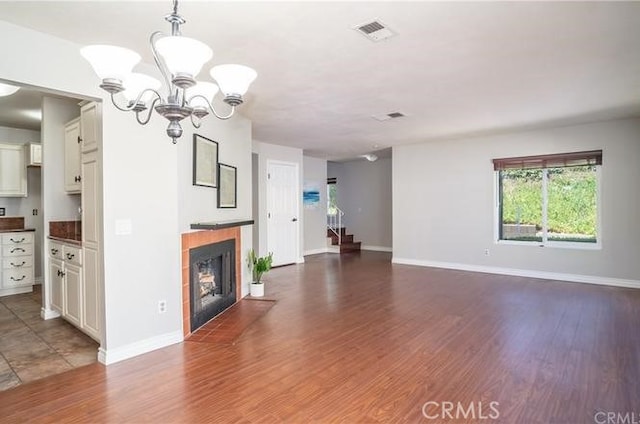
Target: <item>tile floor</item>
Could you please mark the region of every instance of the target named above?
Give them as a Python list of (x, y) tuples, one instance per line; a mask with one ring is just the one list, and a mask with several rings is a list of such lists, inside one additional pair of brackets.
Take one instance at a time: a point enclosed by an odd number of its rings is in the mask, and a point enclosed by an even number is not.
[(40, 286), (34, 286), (34, 292), (25, 294), (0, 297), (0, 391), (6, 390), (15, 386), (92, 363), (97, 361), (98, 343), (87, 336), (61, 318), (42, 320), (40, 316), (41, 302)]
[(269, 311), (275, 303), (275, 300), (269, 299), (257, 299), (245, 298), (236, 303), (192, 333), (186, 340), (192, 342), (215, 343), (232, 343), (256, 320)]

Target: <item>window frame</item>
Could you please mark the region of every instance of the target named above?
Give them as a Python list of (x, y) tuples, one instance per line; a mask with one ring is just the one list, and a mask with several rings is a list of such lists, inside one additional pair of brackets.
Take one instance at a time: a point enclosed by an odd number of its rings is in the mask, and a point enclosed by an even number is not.
[(494, 170), (494, 215), (493, 219), (494, 225), (494, 243), (500, 245), (507, 245), (537, 247), (583, 250), (601, 250), (603, 237), (602, 232), (602, 198), (601, 194), (602, 186), (601, 171), (602, 165), (596, 163), (596, 206), (597, 210), (596, 229), (596, 243), (584, 242), (558, 241), (548, 240), (547, 229), (547, 212), (548, 200), (546, 188), (547, 182), (547, 168), (542, 169), (544, 174), (542, 179), (543, 189), (543, 209), (542, 213), (543, 231), (543, 241), (506, 240), (501, 239), (500, 229), (502, 222), (501, 199), (501, 185), (500, 170)]

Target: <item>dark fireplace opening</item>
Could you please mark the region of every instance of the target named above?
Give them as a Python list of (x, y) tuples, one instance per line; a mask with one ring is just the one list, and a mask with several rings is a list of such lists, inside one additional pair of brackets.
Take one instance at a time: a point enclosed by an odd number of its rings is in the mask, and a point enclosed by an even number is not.
[(231, 239), (194, 248), (189, 250), (190, 288), (190, 312), (191, 332), (193, 332), (217, 315), (235, 303), (236, 299), (235, 250), (235, 240)]

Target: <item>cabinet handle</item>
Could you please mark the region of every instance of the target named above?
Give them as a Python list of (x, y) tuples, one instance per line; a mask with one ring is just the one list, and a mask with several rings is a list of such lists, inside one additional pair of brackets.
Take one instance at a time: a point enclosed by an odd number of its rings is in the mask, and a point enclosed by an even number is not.
[(9, 278), (12, 280), (18, 282), (23, 280), (27, 277), (24, 275), (20, 278), (17, 278), (17, 279), (12, 276)]
[(10, 250), (10, 253), (13, 253), (17, 251), (25, 252), (25, 249), (17, 247), (18, 248), (14, 248)]
[(67, 253), (66, 256), (68, 260), (69, 258), (69, 260), (73, 259), (75, 255), (73, 254)]
[(10, 264), (11, 266), (16, 267), (21, 267), (25, 265), (25, 261), (21, 261), (23, 262), (19, 264), (14, 264), (12, 261)]
[(14, 243), (21, 243), (25, 241), (25, 238), (24, 237), (19, 240), (15, 240), (12, 238), (10, 238), (10, 241)]
[(51, 251), (52, 255), (56, 255), (58, 253), (58, 249), (52, 248)]
[(65, 276), (65, 272), (61, 271), (62, 270), (57, 270), (57, 274), (59, 277), (63, 277)]
[(77, 140), (77, 141), (79, 145), (82, 141), (82, 138), (79, 136), (78, 135)]

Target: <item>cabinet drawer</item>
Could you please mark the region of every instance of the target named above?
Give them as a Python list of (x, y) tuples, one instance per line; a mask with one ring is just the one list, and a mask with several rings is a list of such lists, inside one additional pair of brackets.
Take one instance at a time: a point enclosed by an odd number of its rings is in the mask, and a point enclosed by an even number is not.
[(24, 286), (33, 285), (33, 268), (19, 268), (9, 270), (5, 269), (2, 273), (2, 284), (3, 288), (8, 288)]
[(5, 246), (9, 245), (32, 244), (33, 242), (33, 232), (19, 232), (17, 233), (8, 233), (2, 235), (2, 244)]
[(50, 258), (54, 258), (62, 260), (63, 258), (63, 248), (62, 244), (50, 241), (49, 244), (49, 251), (48, 253)]
[(2, 263), (2, 268), (6, 269), (6, 270), (22, 268), (28, 268), (33, 267), (33, 256), (15, 256), (17, 257), (3, 258)]
[(80, 248), (73, 246), (63, 245), (63, 259), (65, 263), (69, 263), (74, 264), (80, 266), (82, 265), (82, 252)]
[(2, 254), (3, 258), (33, 255), (33, 244), (18, 244), (14, 245), (2, 245)]

